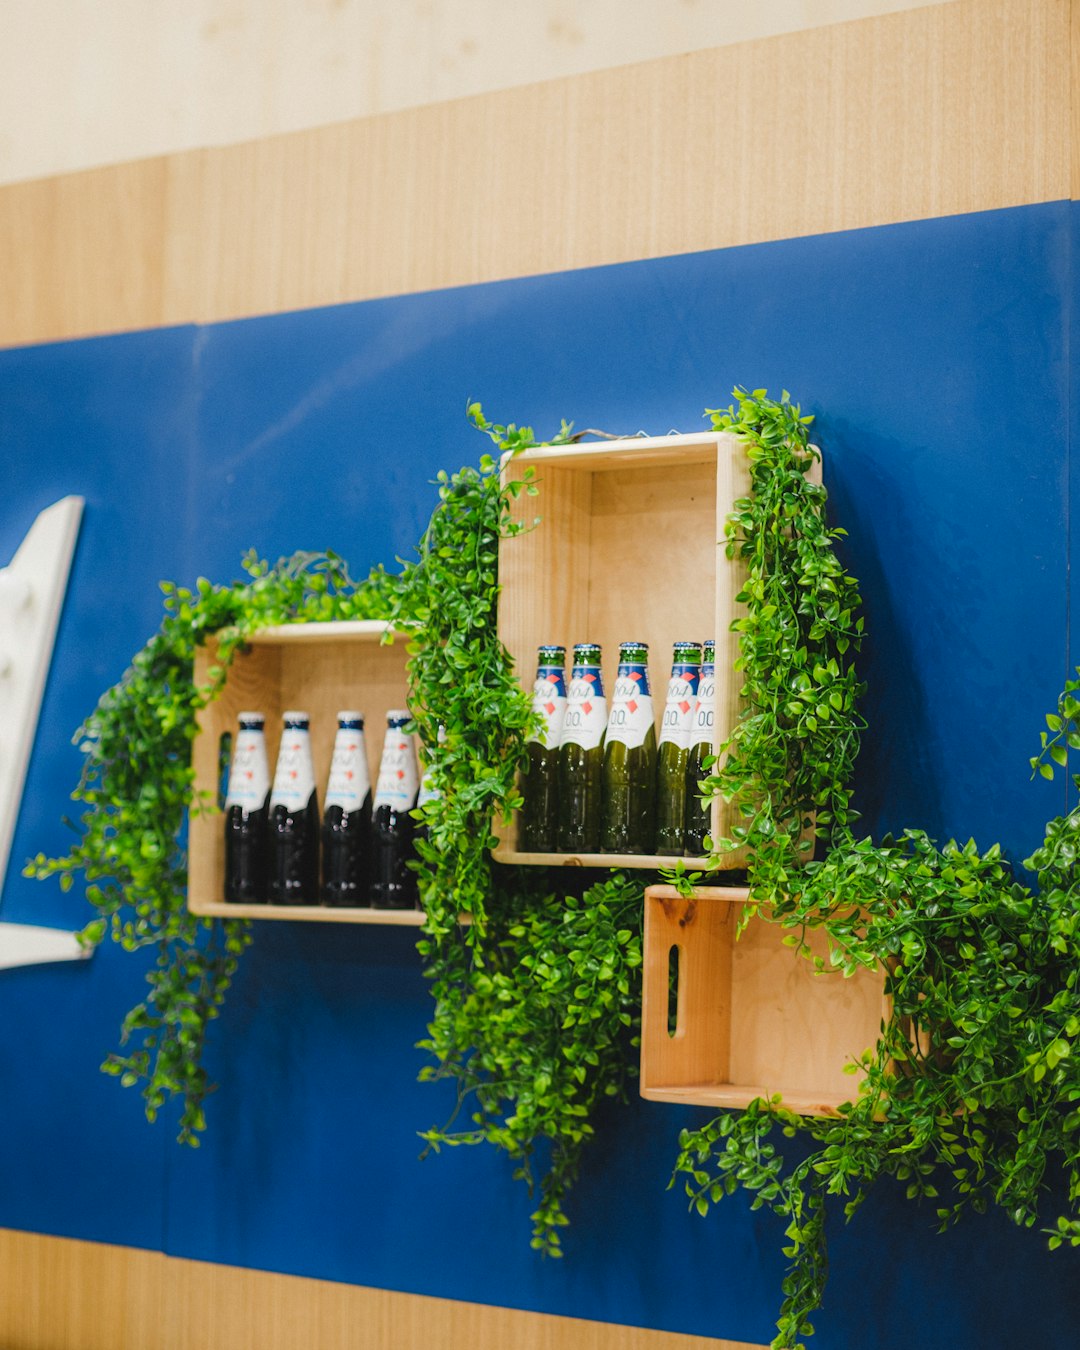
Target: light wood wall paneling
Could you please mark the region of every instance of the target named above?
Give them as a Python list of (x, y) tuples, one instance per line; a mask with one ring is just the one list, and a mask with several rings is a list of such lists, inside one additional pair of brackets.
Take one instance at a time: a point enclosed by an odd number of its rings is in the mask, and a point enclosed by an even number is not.
[(170, 166), (161, 158), (0, 188), (0, 345), (21, 345), (67, 337), (156, 326), (163, 322), (162, 298), (165, 279), (165, 188)]
[(1070, 27), (1074, 0), (949, 0), (943, 4), (374, 117), (230, 147), (184, 154), (0, 190), (0, 345), (10, 345), (168, 323), (207, 321), (865, 226), (1066, 198), (1070, 192)]
[(747, 1343), (670, 1333), (386, 1291), (192, 1261), (121, 1247), (0, 1229), (0, 1267), (5, 1271), (0, 1306), (0, 1344), (7, 1350), (293, 1350), (306, 1345), (325, 1350), (560, 1350), (765, 1350)]

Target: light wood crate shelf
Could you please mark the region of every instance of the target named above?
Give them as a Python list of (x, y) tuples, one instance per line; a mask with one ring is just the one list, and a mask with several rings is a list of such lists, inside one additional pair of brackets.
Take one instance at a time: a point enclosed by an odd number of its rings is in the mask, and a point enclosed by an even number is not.
[[(709, 432), (534, 449), (503, 461), (503, 480), (520, 480), (528, 467), (535, 469), (539, 496), (522, 495), (514, 506), (515, 518), (530, 525), (539, 515), (540, 525), (500, 544), (499, 635), (513, 658), (519, 681), (531, 689), (538, 645), (558, 642), (566, 647), (569, 661), (573, 644), (589, 640), (602, 645), (605, 690), (610, 701), (621, 641), (647, 641), (658, 734), (673, 643), (683, 639), (716, 641), (716, 746), (727, 738), (738, 714), (740, 680), (734, 669), (738, 638), (730, 631), (746, 569), (725, 556), (724, 526), (736, 500), (750, 493), (749, 467), (742, 442), (730, 434)], [(517, 850), (517, 821), (496, 828), (495, 859), (504, 863), (644, 868), (672, 866), (672, 856), (530, 853)], [(713, 804), (713, 835), (730, 833), (729, 807)], [(725, 856), (727, 870), (746, 866), (743, 850)]]
[[(251, 708), (265, 713), (268, 758), (272, 775), (280, 739), (282, 713), (292, 707), (310, 713), (313, 763), (321, 808), (336, 731), (336, 715), (343, 708), (356, 708), (364, 714), (371, 784), (376, 781), (387, 710), (405, 707), (407, 654), (404, 636), (387, 646), (382, 643), (389, 626), (379, 620), (330, 623), (291, 624), (262, 630), (251, 637), (246, 649), (235, 654), (220, 696), (199, 712), (193, 754), (196, 790), (209, 791), (216, 800), (219, 783), (219, 751), (222, 734), (236, 732), (238, 712)], [(224, 829), (222, 814), (192, 816), (189, 834), (189, 911), (208, 917), (418, 926), (425, 920), (422, 911), (298, 905), (231, 904), (223, 901)], [(195, 684), (206, 683), (216, 654), (212, 643), (195, 653)]]
[[(847, 979), (838, 971), (815, 972), (811, 963), (781, 942), (788, 931), (763, 919), (752, 919), (737, 942), (734, 931), (748, 890), (736, 887), (698, 888), (693, 899), (683, 898), (673, 886), (651, 886), (645, 890), (644, 964), (640, 1092), (649, 1100), (739, 1109), (757, 1098), (780, 1094), (788, 1108), (803, 1115), (831, 1115), (858, 1094), (858, 1078), (844, 1072), (844, 1067), (878, 1041), (883, 1018), (888, 1015), (883, 972), (864, 970)], [(679, 949), (675, 1031), (669, 1033), (669, 964), (672, 947)], [(807, 936), (817, 955), (828, 955), (823, 932)]]

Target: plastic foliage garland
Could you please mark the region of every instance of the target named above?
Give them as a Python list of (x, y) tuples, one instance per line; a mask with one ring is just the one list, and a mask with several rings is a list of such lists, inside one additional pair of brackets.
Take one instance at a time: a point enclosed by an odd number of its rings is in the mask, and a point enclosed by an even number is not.
[[(538, 1192), (531, 1244), (548, 1255), (560, 1256), (565, 1200), (578, 1172), (582, 1150), (594, 1134), (594, 1111), (605, 1099), (625, 1096), (640, 1020), (641, 886), (617, 871), (570, 894), (553, 890), (548, 870), (492, 865), (492, 818), (520, 803), (515, 781), (535, 719), (496, 630), (498, 543), (528, 527), (515, 519), (514, 502), (538, 493), (528, 469), (519, 483), (501, 483), (498, 462), (488, 454), (478, 468), (439, 477), (440, 502), (420, 546), (420, 558), (398, 578), (392, 622), (411, 631), (410, 707), (430, 756), (437, 802), (426, 809), (429, 840), (421, 844), (420, 887), (427, 919), (420, 945), (434, 997), (433, 1018), (422, 1046), (435, 1060), (420, 1076), (456, 1084), (456, 1107), (447, 1122), (424, 1133), (429, 1148), (488, 1142), (508, 1154), (520, 1179)], [(471, 404), (470, 417), (503, 453), (514, 454), (537, 443), (530, 428), (489, 424), (479, 404)], [(552, 444), (574, 439), (566, 423)]]
[[(776, 1097), (682, 1135), (676, 1168), (699, 1212), (741, 1186), (785, 1219), (789, 1261), (775, 1347), (795, 1347), (810, 1333), (827, 1277), (826, 1210), (835, 1195), (850, 1218), (878, 1176), (895, 1176), (913, 1197), (934, 1199), (940, 1224), (997, 1202), (1021, 1225), (1035, 1226), (1049, 1171), (1063, 1171), (1068, 1204), (1047, 1230), (1050, 1246), (1080, 1245), (1080, 1055), (1075, 1056), (1080, 958), (1080, 813), (1053, 820), (1031, 860), (1039, 890), (1018, 884), (997, 848), (935, 844), (917, 829), (878, 844), (856, 837), (848, 789), (862, 725), (854, 660), (863, 634), (857, 587), (837, 559), (822, 488), (813, 481), (808, 419), (787, 399), (736, 389), (737, 404), (711, 418), (745, 443), (753, 485), (727, 522), (727, 554), (747, 567), (738, 631), (744, 708), (704, 787), (736, 804), (732, 838), (713, 841), (713, 863), (735, 848), (747, 850), (750, 912), (783, 925), (796, 952), (843, 977), (866, 965), (884, 967), (891, 1012), (878, 1042), (854, 1065), (853, 1099), (832, 1118), (798, 1117)], [(148, 995), (124, 1020), (121, 1048), (102, 1067), (142, 1091), (151, 1120), (172, 1096), (180, 1100), (180, 1140), (194, 1145), (205, 1123), (204, 1041), (252, 932), (247, 922), (198, 919), (186, 910), (185, 812), (215, 809), (212, 800), (194, 799), (190, 759), (196, 712), (218, 692), (230, 661), (253, 631), (282, 622), (382, 617), (410, 633), (410, 707), (430, 757), (438, 801), (425, 808), (429, 835), (417, 864), (426, 919), (419, 945), (435, 1000), (422, 1077), (453, 1081), (458, 1105), (448, 1122), (424, 1132), (429, 1148), (487, 1142), (503, 1151), (537, 1196), (532, 1245), (558, 1256), (566, 1201), (601, 1102), (626, 1095), (640, 1025), (641, 881), (613, 871), (566, 894), (565, 874), (491, 865), (492, 818), (518, 804), (516, 777), (533, 717), (496, 632), (498, 541), (523, 530), (517, 501), (538, 491), (527, 472), (521, 484), (504, 484), (493, 456), (476, 467), (438, 476), (439, 501), (414, 563), (355, 582), (334, 555), (300, 555), (271, 567), (249, 556), (244, 582), (186, 590), (166, 584), (163, 625), (77, 733), (85, 765), (74, 799), (83, 807), (77, 841), (65, 858), (34, 858), (26, 874), (57, 877), (66, 889), (81, 872), (97, 916), (83, 933), (90, 944), (108, 933), (126, 949), (154, 952)], [(1032, 767), (1048, 777), (1080, 743), (1080, 681), (1068, 683)], [(469, 416), (504, 454), (536, 445), (531, 429), (490, 424), (475, 403)], [(192, 655), (213, 636), (219, 645), (207, 688), (193, 685)], [(790, 1165), (782, 1141), (802, 1133), (816, 1146)], [(810, 928), (825, 930), (829, 959), (814, 957), (805, 938)], [(574, 439), (565, 423), (554, 444)]]
[[(861, 635), (856, 587), (831, 554), (822, 493), (802, 476), (812, 452), (798, 408), (737, 389), (738, 405), (714, 416), (714, 426), (738, 434), (747, 444), (755, 486), (728, 522), (728, 552), (748, 563), (744, 616), (738, 622), (745, 709), (707, 787), (738, 803), (743, 822), (715, 850), (748, 847), (749, 910), (784, 925), (790, 946), (840, 979), (872, 965), (883, 969), (890, 1010), (878, 1042), (847, 1068), (856, 1076), (851, 1100), (833, 1117), (801, 1117), (773, 1097), (682, 1135), (677, 1168), (698, 1211), (741, 1187), (785, 1219), (789, 1266), (774, 1347), (801, 1347), (827, 1280), (826, 1214), (833, 1196), (850, 1219), (878, 1177), (894, 1176), (912, 1199), (930, 1199), (943, 1229), (965, 1212), (998, 1204), (1018, 1225), (1034, 1227), (1052, 1175), (1061, 1174), (1053, 1199), (1064, 1208), (1046, 1230), (1050, 1246), (1080, 1245), (1080, 1057), (1072, 1053), (1080, 1028), (1080, 868), (1080, 809), (1049, 823), (1043, 844), (1025, 864), (1037, 873), (1037, 892), (1018, 883), (996, 845), (981, 853), (974, 843), (937, 845), (918, 829), (876, 844), (856, 837), (847, 788), (861, 727), (854, 702), (860, 691), (851, 663)], [(1048, 778), (1080, 743), (1080, 681), (1068, 683), (1031, 766)], [(801, 1133), (817, 1145), (788, 1165), (782, 1142)], [(815, 927), (826, 934), (829, 959), (813, 956), (805, 939)], [(812, 834), (828, 848), (823, 858), (809, 861)]]
[[(163, 582), (165, 616), (160, 627), (116, 685), (105, 693), (75, 737), (84, 755), (81, 781), (71, 797), (83, 807), (76, 842), (66, 856), (50, 859), (39, 853), (26, 867), (25, 876), (54, 877), (68, 890), (79, 872), (86, 878), (86, 898), (98, 912), (79, 937), (92, 946), (109, 933), (126, 951), (150, 950), (156, 960), (146, 977), (151, 991), (123, 1020), (120, 1051), (108, 1055), (102, 1068), (128, 1086), (141, 1085), (147, 1117), (153, 1121), (169, 1098), (180, 1099), (179, 1139), (196, 1147), (205, 1124), (204, 1100), (211, 1087), (201, 1061), (208, 1025), (218, 1015), (241, 954), (252, 939), (247, 921), (198, 919), (187, 910), (187, 860), (183, 841), (186, 813), (217, 809), (209, 793), (195, 798), (191, 757), (197, 711), (218, 693), (232, 658), (253, 631), (287, 621), (379, 617), (386, 609), (383, 575), (376, 573), (359, 588), (349, 577), (345, 565), (333, 555), (300, 554), (271, 568), (251, 554), (244, 561), (247, 580), (221, 587), (201, 578), (193, 591)], [(207, 687), (194, 686), (194, 650), (212, 637), (217, 637), (217, 657)]]

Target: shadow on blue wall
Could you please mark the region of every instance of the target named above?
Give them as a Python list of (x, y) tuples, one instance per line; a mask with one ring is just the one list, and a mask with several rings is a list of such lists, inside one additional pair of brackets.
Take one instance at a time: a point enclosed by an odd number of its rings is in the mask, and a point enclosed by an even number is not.
[[(338, 550), (358, 573), (411, 552), (434, 503), (433, 474), (477, 459), (486, 446), (464, 422), (466, 400), (479, 397), (491, 415), (552, 431), (562, 417), (618, 432), (690, 430), (740, 382), (790, 390), (817, 419), (835, 520), (850, 531), (844, 551), (866, 597), (869, 731), (855, 786), (867, 833), (909, 826), (1001, 844), (1021, 860), (1062, 803), (1061, 788), (1029, 781), (1028, 759), (1067, 666), (1072, 207), (1062, 203), (577, 272), (195, 329), (166, 330), (0, 353), (0, 438), (4, 466), (0, 558), (9, 557), (38, 510), (69, 491), (85, 495), (87, 509), (12, 857), (65, 849), (67, 797), (80, 769), (71, 733), (159, 622), (158, 579), (230, 578), (249, 546), (270, 559), (303, 548)], [(429, 999), (410, 937), (397, 932), (262, 925), (212, 1040), (208, 1136), (196, 1153), (142, 1123), (139, 1098), (96, 1073), (125, 1012), (143, 994), (143, 962), (103, 948), (88, 967), (29, 969), (0, 976), (3, 1177), (0, 1224), (364, 1284), (754, 1341), (769, 1340), (782, 1266), (780, 1224), (734, 1197), (703, 1222), (667, 1184), (681, 1126), (704, 1114), (638, 1102), (608, 1109), (572, 1202), (566, 1260), (546, 1263), (528, 1249), (529, 1200), (501, 1157), (463, 1148), (420, 1163), (418, 1132), (449, 1114), (448, 1088), (416, 1084)], [(836, 1223), (832, 1285), (817, 1327), (823, 1350), (1070, 1344), (1080, 1312), (1078, 1261), (994, 1216), (933, 1237), (933, 1216), (882, 1186), (849, 1230)], [(73, 927), (87, 917), (80, 897), (20, 879), (14, 866), (4, 891), (4, 918)]]

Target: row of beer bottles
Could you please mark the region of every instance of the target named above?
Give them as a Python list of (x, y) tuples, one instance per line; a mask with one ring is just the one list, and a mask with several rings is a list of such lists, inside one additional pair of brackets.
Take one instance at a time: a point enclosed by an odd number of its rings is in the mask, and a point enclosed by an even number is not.
[(321, 820), (312, 759), (309, 718), (306, 712), (290, 711), (283, 714), (283, 728), (274, 779), (269, 779), (263, 713), (242, 711), (231, 763), (225, 805), (225, 901), (238, 903), (321, 904), (344, 907), (415, 908), (418, 904), (416, 877), (407, 864), (414, 855), (414, 808), (432, 795), (428, 781), (419, 782), (413, 733), (404, 731), (410, 715), (405, 711), (389, 711), (375, 794), (371, 792), (362, 713), (340, 711)]
[(703, 853), (710, 826), (709, 810), (699, 797), (704, 758), (714, 753), (715, 656), (713, 640), (703, 644), (695, 642), (676, 642), (658, 743), (648, 673), (648, 647), (644, 642), (623, 642), (609, 716), (603, 687), (600, 646), (588, 643), (576, 644), (569, 690), (565, 682), (565, 649), (560, 646), (540, 646), (532, 706), (543, 722), (543, 733), (527, 747), (528, 758), (520, 789), (524, 799), (519, 821), (519, 849), (528, 852), (599, 852), (697, 856)]

